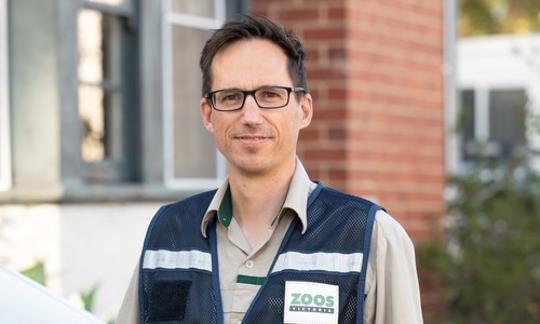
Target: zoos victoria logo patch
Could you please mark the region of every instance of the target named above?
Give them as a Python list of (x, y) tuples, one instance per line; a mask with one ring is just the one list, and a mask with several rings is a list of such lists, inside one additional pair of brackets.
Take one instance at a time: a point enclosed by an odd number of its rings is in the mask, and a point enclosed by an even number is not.
[(285, 281), (285, 288), (284, 317), (284, 323), (299, 324), (338, 324), (339, 290), (339, 286), (313, 282)]

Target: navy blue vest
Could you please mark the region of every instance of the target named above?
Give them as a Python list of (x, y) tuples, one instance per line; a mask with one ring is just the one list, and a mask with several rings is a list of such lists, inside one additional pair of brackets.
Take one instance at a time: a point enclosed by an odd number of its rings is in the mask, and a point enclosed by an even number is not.
[[(284, 305), (284, 289), (286, 281), (304, 281), (322, 283), (339, 286), (339, 323), (363, 323), (364, 287), (373, 225), (375, 214), (380, 207), (366, 200), (319, 185), (309, 196), (307, 213), (308, 229), (302, 234), (302, 226), (297, 217), (293, 220), (285, 236), (266, 279), (246, 313), (242, 323), (283, 323)], [(139, 305), (141, 323), (224, 323), (220, 292), (215, 220), (209, 225), (207, 240), (200, 233), (201, 220), (215, 193), (211, 191), (194, 196), (173, 204), (162, 207), (153, 218), (147, 233), (140, 262)], [(321, 254), (361, 255), (360, 262), (351, 269), (323, 269), (296, 269), (282, 262), (287, 253), (299, 253), (308, 257)]]

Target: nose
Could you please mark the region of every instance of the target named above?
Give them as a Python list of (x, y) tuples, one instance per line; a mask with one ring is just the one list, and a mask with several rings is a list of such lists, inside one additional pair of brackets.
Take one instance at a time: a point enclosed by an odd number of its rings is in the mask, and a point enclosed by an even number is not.
[(258, 106), (253, 96), (248, 95), (245, 100), (244, 105), (241, 111), (242, 113), (242, 119), (245, 124), (252, 125), (258, 125), (262, 123), (263, 119), (261, 110)]

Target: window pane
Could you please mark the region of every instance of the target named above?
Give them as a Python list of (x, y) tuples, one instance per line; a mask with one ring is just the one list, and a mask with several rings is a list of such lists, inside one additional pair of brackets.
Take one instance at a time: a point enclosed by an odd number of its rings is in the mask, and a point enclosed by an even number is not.
[(201, 96), (201, 88), (202, 84), (198, 61), (203, 45), (210, 35), (210, 31), (173, 26), (172, 30), (173, 80), (173, 96), (174, 158), (174, 178), (216, 178), (216, 149), (212, 138), (203, 126), (198, 109)]
[(78, 38), (79, 60), (78, 72), (79, 80), (83, 82), (96, 83), (103, 81), (103, 59), (104, 55), (103, 50), (103, 33), (102, 28), (103, 18), (103, 14), (97, 11), (84, 9), (79, 12), (78, 19)]
[(105, 159), (106, 155), (105, 140), (105, 122), (104, 91), (100, 86), (104, 77), (104, 52), (103, 45), (104, 43), (102, 26), (104, 17), (100, 12), (92, 10), (80, 10), (78, 17), (78, 35), (79, 57), (78, 77), (80, 82), (78, 94), (78, 107), (83, 129), (81, 148), (82, 156), (85, 161), (99, 161)]
[(99, 161), (105, 159), (106, 155), (105, 134), (105, 125), (104, 92), (100, 87), (80, 85), (79, 88), (79, 112), (83, 126), (82, 147), (82, 156), (85, 161)]
[(207, 17), (210, 18), (214, 18), (215, 14), (214, 7), (214, 0), (170, 0), (170, 7), (172, 12), (179, 13), (189, 14)]
[(525, 144), (525, 115), (526, 95), (524, 90), (494, 90), (490, 92), (490, 103), (489, 107), (490, 121), (490, 131), (489, 140), (497, 149), (497, 156), (503, 159), (511, 157), (513, 150)]
[(121, 66), (122, 62), (121, 33), (122, 27), (118, 17), (101, 13), (95, 10), (85, 9), (79, 11), (78, 18), (78, 41), (79, 57), (78, 76), (79, 80), (78, 99), (78, 108), (83, 130), (81, 148), (83, 160), (90, 162), (102, 161), (108, 159), (117, 161), (122, 158), (122, 91)]
[(475, 94), (474, 90), (462, 90), (460, 93), (460, 113), (461, 111), (460, 120), (460, 126), (459, 131), (461, 135), (462, 141), (462, 156), (464, 160), (469, 160), (474, 157), (474, 153), (476, 149), (475, 138), (475, 108), (474, 104), (475, 100)]

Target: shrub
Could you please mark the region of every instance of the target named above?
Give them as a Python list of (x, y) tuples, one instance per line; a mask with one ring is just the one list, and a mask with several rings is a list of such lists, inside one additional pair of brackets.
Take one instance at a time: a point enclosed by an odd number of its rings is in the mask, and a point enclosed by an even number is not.
[(419, 262), (425, 274), (422, 278), (422, 283), (438, 287), (443, 301), (444, 314), (427, 314), (425, 322), (442, 323), (495, 323), (540, 323), (540, 178), (520, 163), (509, 163), (505, 165), (490, 165), (485, 161), (478, 164), (475, 170), (469, 174), (450, 178), (449, 185), (457, 192), (449, 204), (448, 215), (443, 237), (421, 244), (418, 250)]

